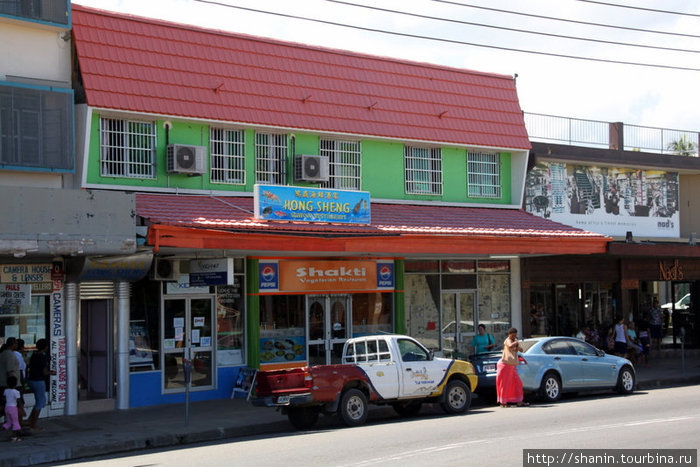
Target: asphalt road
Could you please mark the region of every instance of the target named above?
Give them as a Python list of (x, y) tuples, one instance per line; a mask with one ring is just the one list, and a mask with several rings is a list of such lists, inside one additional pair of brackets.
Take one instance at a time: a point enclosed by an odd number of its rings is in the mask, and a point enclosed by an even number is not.
[(366, 426), (346, 429), (333, 418), (323, 419), (317, 430), (276, 436), (239, 439), (233, 442), (192, 446), (186, 448), (88, 461), (69, 465), (130, 466), (254, 466), (258, 467), (371, 466), (518, 466), (523, 465), (523, 449), (657, 449), (661, 448), (696, 449), (700, 446), (700, 406), (698, 385), (637, 392), (628, 396), (603, 394), (567, 398), (555, 404), (534, 404), (529, 407), (503, 409), (499, 407), (476, 404), (466, 415), (446, 416), (438, 408), (424, 407), (418, 416), (408, 419), (398, 418), (386, 410), (377, 411)]

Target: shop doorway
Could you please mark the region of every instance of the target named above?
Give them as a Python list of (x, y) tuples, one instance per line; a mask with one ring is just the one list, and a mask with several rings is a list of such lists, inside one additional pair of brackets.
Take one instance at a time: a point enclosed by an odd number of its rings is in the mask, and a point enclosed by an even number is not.
[(341, 363), (342, 351), (345, 341), (351, 337), (351, 302), (350, 295), (343, 294), (341, 295), (322, 295), (308, 296), (306, 305), (307, 348), (308, 361), (309, 365)]
[(163, 389), (164, 393), (182, 392), (186, 386), (184, 367), (184, 358), (191, 359), (191, 388), (196, 389), (212, 389), (215, 385), (214, 339), (212, 335), (215, 331), (214, 322), (214, 299), (210, 296), (198, 298), (165, 298), (163, 306), (161, 367), (163, 368)]
[(114, 373), (113, 368), (114, 364), (113, 323), (113, 301), (105, 299), (81, 300), (80, 306), (79, 379), (79, 400), (113, 399), (114, 394)]
[(440, 340), (443, 356), (464, 358), (472, 353), (471, 342), (478, 324), (475, 311), (476, 295), (475, 291), (465, 290), (443, 290), (441, 297), (441, 335)]
[(683, 343), (688, 346), (694, 346), (695, 331), (696, 319), (693, 305), (694, 301), (692, 295), (692, 282), (672, 282), (672, 302), (662, 305), (663, 317), (663, 328), (667, 331), (667, 335), (672, 336), (673, 345), (679, 345)]

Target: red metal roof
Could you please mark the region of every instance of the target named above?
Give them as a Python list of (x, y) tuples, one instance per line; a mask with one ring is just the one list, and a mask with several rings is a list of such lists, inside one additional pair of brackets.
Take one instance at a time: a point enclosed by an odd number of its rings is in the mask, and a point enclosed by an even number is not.
[(88, 106), (186, 118), (297, 129), (489, 147), (528, 150), (530, 146), (513, 77), (354, 53), (196, 27), (89, 8), (73, 4), (73, 36)]
[(231, 197), (190, 195), (136, 193), (136, 211), (139, 216), (154, 224), (211, 229), (276, 233), (311, 233), (321, 235), (352, 235), (356, 234), (383, 235), (411, 234), (426, 235), (488, 236), (587, 239), (605, 239), (605, 236), (554, 222), (519, 210), (460, 207), (371, 203), (371, 225), (324, 224), (320, 223), (268, 221), (254, 218), (253, 197)]

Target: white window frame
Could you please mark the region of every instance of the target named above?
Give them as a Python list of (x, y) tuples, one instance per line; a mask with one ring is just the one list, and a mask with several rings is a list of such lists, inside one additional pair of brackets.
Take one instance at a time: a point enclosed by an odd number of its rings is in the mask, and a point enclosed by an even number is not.
[(255, 133), (255, 179), (256, 183), (275, 185), (284, 185), (286, 181), (286, 163), (288, 151), (288, 140), (286, 134), (268, 133)]
[(150, 179), (156, 178), (156, 129), (154, 121), (147, 121), (100, 117), (100, 172), (102, 177), (116, 177)]
[(500, 199), (502, 194), (501, 177), (501, 164), (500, 153), (467, 151), (467, 191), (468, 197), (475, 198), (481, 198)]
[(440, 148), (405, 146), (404, 151), (405, 179), (405, 191), (407, 194), (430, 195), (442, 195), (442, 153)]
[(322, 187), (329, 188), (360, 191), (361, 187), (361, 145), (360, 141), (345, 140), (320, 139), (320, 155), (329, 157), (329, 181), (321, 184)]
[(210, 129), (210, 182), (220, 184), (237, 184), (244, 185), (246, 181), (245, 158), (245, 132), (241, 130), (212, 127)]

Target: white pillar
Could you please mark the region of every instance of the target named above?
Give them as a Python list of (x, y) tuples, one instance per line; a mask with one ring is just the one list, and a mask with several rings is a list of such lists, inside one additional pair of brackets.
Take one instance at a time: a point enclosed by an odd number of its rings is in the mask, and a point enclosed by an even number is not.
[(129, 379), (130, 375), (129, 358), (129, 335), (130, 331), (129, 327), (130, 307), (130, 282), (120, 281), (117, 283), (116, 294), (117, 330), (116, 348), (117, 352), (116, 366), (117, 370), (117, 392), (116, 407), (118, 410), (129, 409), (130, 382)]
[(511, 276), (510, 274), (511, 286), (511, 325), (517, 329), (520, 337), (524, 336), (522, 313), (522, 295), (521, 260), (520, 258), (510, 259)]
[(65, 285), (65, 305), (66, 359), (67, 395), (66, 405), (64, 410), (66, 415), (76, 415), (78, 412), (78, 395), (79, 391), (78, 382), (78, 359), (79, 355), (78, 348), (78, 297), (78, 284), (68, 281)]

